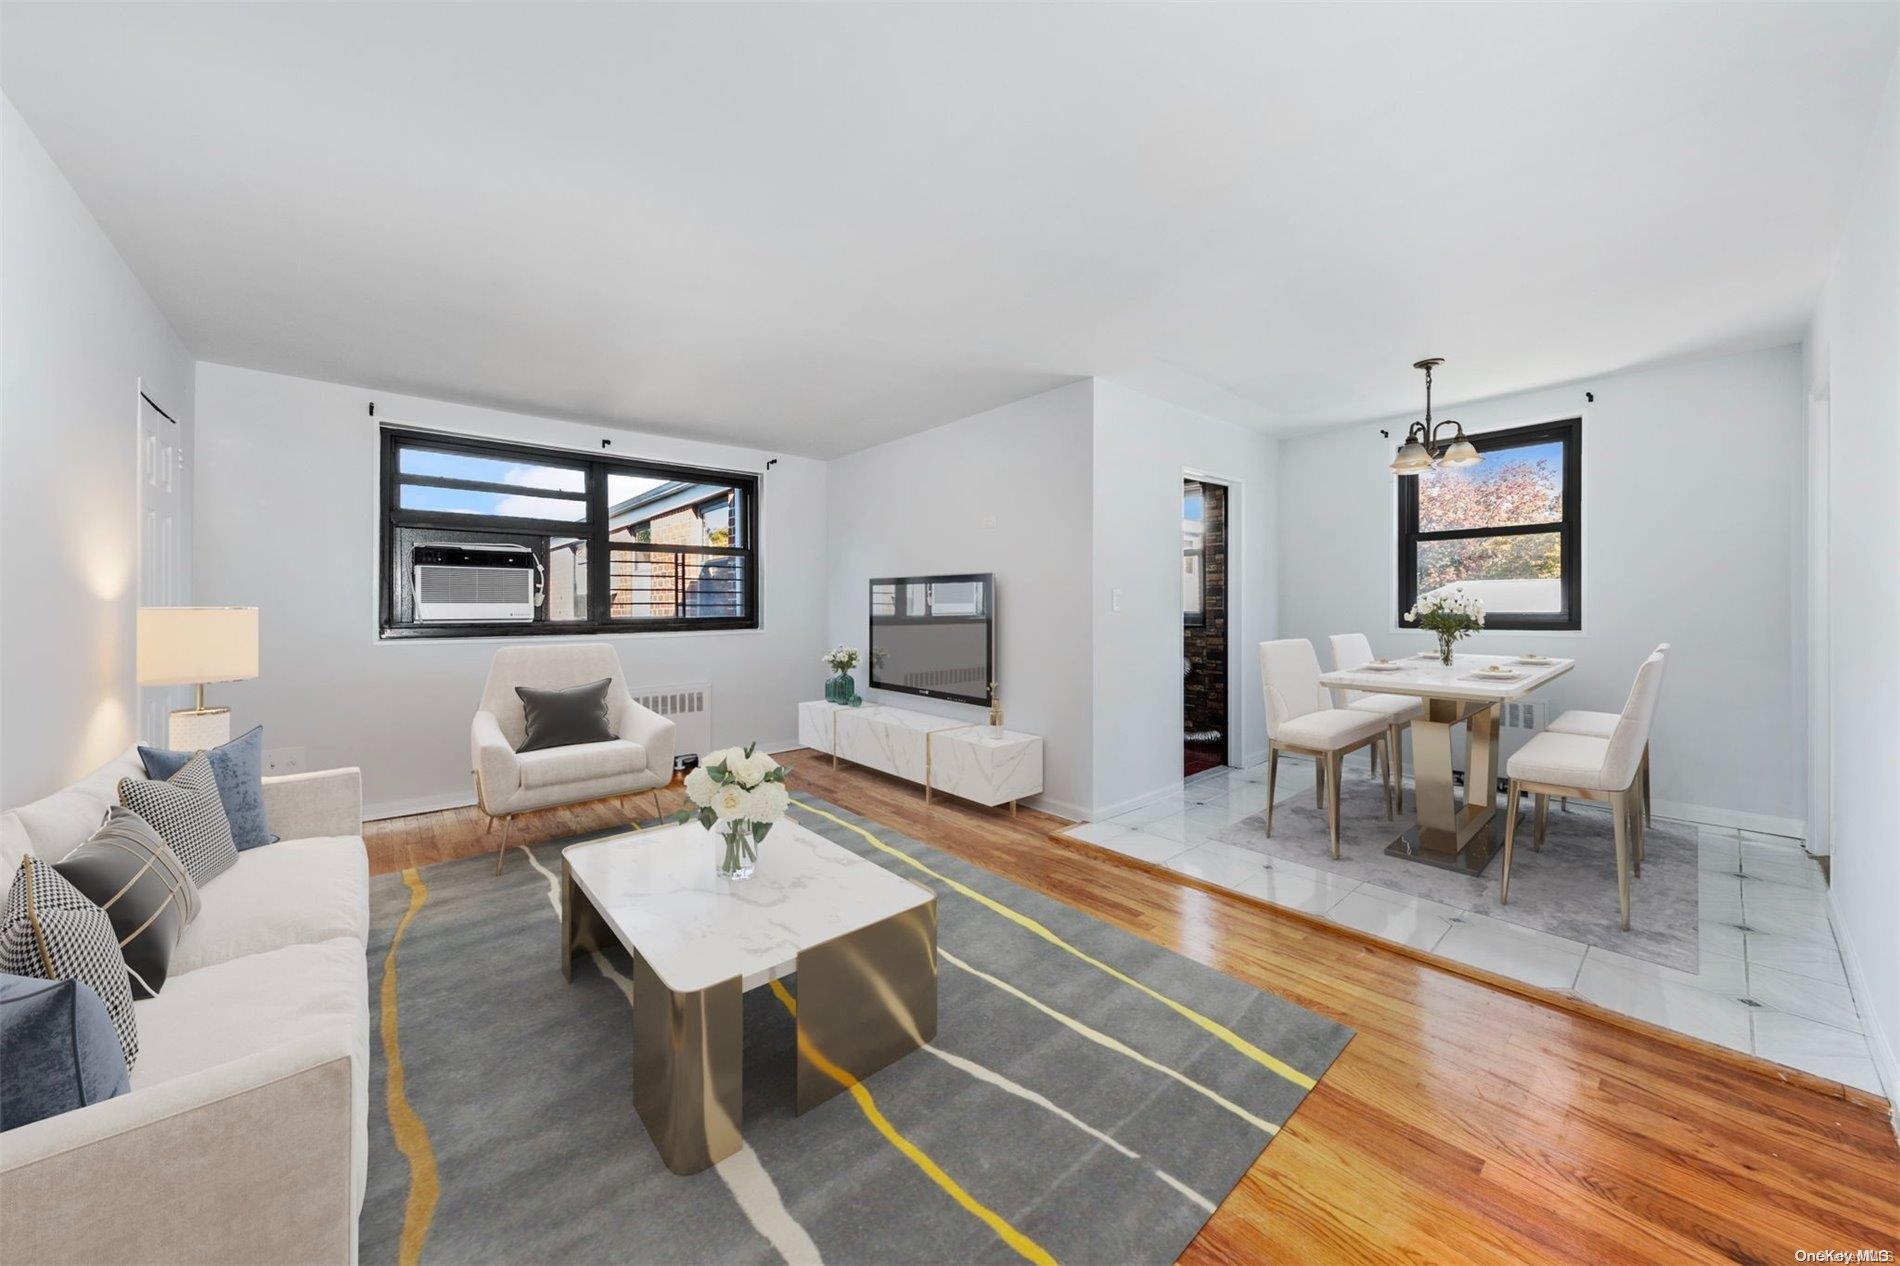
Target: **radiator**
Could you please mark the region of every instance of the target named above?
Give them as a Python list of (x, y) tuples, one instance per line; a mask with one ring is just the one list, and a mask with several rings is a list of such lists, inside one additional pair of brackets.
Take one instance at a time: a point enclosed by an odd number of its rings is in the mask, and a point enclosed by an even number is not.
[(711, 688), (708, 682), (675, 685), (629, 688), (635, 702), (676, 722), (676, 754), (705, 754), (711, 749)]
[(1501, 728), (1540, 731), (1546, 728), (1548, 721), (1548, 702), (1539, 698), (1503, 702), (1499, 709), (1499, 724)]

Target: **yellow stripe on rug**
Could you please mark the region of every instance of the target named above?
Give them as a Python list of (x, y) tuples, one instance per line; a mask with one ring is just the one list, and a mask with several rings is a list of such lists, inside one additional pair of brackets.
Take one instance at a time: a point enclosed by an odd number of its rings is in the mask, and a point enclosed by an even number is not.
[(1225, 1026), (1069, 944), (1042, 923), (938, 871), (914, 857), (885, 843), (866, 829), (806, 803), (794, 800), (792, 806), (826, 819), (863, 837), (868, 843), (936, 879), (1117, 980), (1157, 1000), (1249, 1058), (1306, 1091), (1316, 1087), (1316, 1080), (1231, 1031)]
[(431, 1225), (440, 1190), (437, 1167), (427, 1128), (406, 1097), (406, 1079), (399, 1041), (397, 953), (413, 920), (428, 899), (428, 891), (415, 867), (401, 873), (410, 894), (409, 906), (395, 930), (386, 956), (380, 990), (381, 1036), (387, 1067), (386, 1111), (394, 1141), (410, 1167), (410, 1180), (399, 1247), (398, 1266), (417, 1266)]
[[(1035, 1241), (1017, 1230), (991, 1209), (976, 1199), (951, 1177), (925, 1152), (899, 1131), (881, 1112), (870, 1093), (854, 1075), (831, 1061), (800, 1032), (798, 1039), (799, 1047), (815, 1066), (846, 1089), (857, 1103), (862, 1113), (880, 1134), (968, 1212), (986, 1224), (1010, 1247), (1025, 1259), (1046, 1266), (1055, 1266), (1055, 1259)], [(779, 980), (772, 980), (770, 989), (792, 1015), (796, 1017), (796, 1001)]]

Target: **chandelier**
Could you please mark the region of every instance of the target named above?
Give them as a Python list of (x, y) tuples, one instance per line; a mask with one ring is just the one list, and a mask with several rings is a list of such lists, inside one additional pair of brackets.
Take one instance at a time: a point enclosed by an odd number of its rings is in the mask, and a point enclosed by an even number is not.
[[(1413, 367), (1425, 371), (1426, 404), (1424, 421), (1413, 421), (1389, 468), (1395, 475), (1414, 476), (1439, 466), (1464, 467), (1482, 462), (1482, 455), (1466, 438), (1461, 423), (1448, 419), (1433, 424), (1431, 397), (1433, 368), (1443, 363), (1443, 358), (1434, 357), (1416, 361)], [(1448, 441), (1439, 441), (1438, 432), (1445, 427), (1454, 428), (1454, 436)]]

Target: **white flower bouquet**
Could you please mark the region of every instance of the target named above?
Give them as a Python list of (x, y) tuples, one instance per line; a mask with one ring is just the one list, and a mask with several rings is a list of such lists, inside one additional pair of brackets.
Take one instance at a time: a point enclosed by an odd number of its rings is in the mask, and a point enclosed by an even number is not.
[(674, 814), (674, 822), (696, 821), (719, 834), (725, 842), (723, 860), (716, 869), (722, 878), (743, 879), (753, 873), (759, 845), (775, 824), (784, 818), (789, 801), (785, 769), (754, 743), (743, 748), (732, 748), (711, 752), (685, 779), (685, 793), (695, 807)]
[(860, 661), (860, 653), (856, 648), (840, 645), (825, 653), (821, 658), (822, 662), (833, 670), (834, 676), (827, 681), (825, 691), (826, 700), (833, 703), (854, 706), (859, 702), (850, 672)]
[(1436, 634), (1441, 661), (1449, 667), (1453, 661), (1453, 647), (1458, 639), (1485, 626), (1485, 612), (1482, 602), (1455, 586), (1432, 592), (1405, 614), (1404, 619)]

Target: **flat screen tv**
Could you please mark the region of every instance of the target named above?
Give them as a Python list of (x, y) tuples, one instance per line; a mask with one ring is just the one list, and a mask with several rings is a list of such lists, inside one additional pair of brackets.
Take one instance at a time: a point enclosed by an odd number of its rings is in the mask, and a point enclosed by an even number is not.
[(872, 579), (870, 583), (869, 684), (874, 688), (988, 706), (995, 680), (994, 647), (994, 579), (992, 573)]

